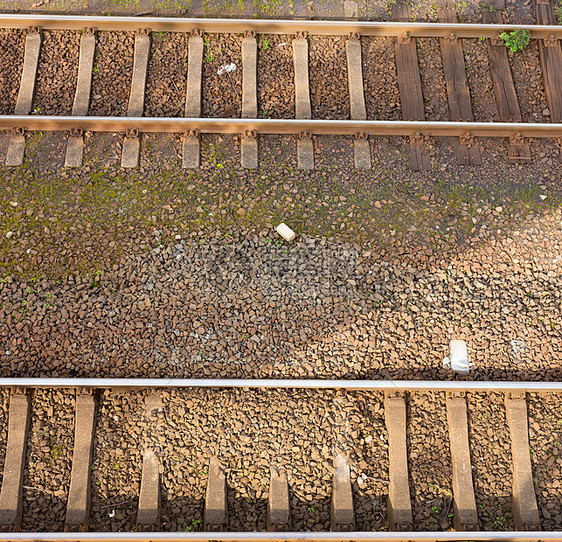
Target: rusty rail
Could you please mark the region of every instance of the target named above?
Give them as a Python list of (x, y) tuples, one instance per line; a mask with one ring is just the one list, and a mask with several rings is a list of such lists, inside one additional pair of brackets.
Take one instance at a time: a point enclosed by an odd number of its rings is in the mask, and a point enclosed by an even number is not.
[(531, 137), (562, 137), (562, 123), (527, 123), (481, 122), (425, 121), (347, 120), (270, 119), (208, 118), (128, 117), (63, 116), (3, 115), (0, 119), (0, 130), (10, 130), (16, 128), (27, 130), (55, 131), (88, 130), (99, 132), (126, 131), (134, 128), (140, 132), (180, 133), (196, 130), (202, 133), (215, 133), (228, 134), (254, 131), (258, 134), (288, 134), (297, 135), (303, 132), (319, 135), (353, 135), (357, 134), (411, 136), (421, 135), (434, 136), (461, 136), (466, 135), (490, 137), (511, 137), (517, 135)]
[(562, 39), (562, 26), (554, 25), (532, 25), (441, 23), (397, 22), (330, 21), (322, 20), (283, 20), (176, 18), (152, 17), (97, 16), (50, 15), (41, 14), (0, 14), (0, 28), (20, 28), (39, 27), (45, 30), (83, 30), (90, 28), (106, 31), (136, 31), (146, 29), (154, 31), (187, 32), (198, 30), (209, 33), (243, 33), (247, 31), (272, 34), (294, 34), (299, 31), (305, 31), (313, 35), (335, 35), (348, 36), (351, 32), (364, 36), (400, 36), (423, 37), (498, 38), (500, 33), (518, 28), (528, 30), (532, 39)]

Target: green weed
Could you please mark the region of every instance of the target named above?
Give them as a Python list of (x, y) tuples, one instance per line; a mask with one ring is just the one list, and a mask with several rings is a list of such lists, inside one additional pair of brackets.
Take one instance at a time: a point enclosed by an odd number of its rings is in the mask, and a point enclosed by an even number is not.
[(509, 33), (504, 32), (500, 34), (500, 37), (508, 49), (513, 52), (516, 52), (525, 48), (530, 42), (530, 32), (525, 29), (516, 29)]

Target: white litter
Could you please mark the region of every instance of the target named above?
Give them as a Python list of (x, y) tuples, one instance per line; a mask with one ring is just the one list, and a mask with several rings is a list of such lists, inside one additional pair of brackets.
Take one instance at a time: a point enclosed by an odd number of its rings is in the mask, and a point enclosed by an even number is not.
[(449, 368), (456, 373), (465, 375), (469, 373), (471, 366), (465, 341), (452, 339), (449, 344), (450, 351), (449, 356), (443, 360), (443, 365)]
[(515, 360), (519, 363), (523, 363), (527, 354), (528, 354), (529, 350), (528, 346), (525, 340), (521, 339), (510, 339), (509, 344), (511, 349), (511, 353)]
[(222, 75), (224, 73), (229, 73), (235, 71), (236, 67), (236, 64), (232, 63), (228, 64), (227, 64), (221, 67), (217, 72), (218, 75)]
[(295, 232), (285, 224), (281, 222), (281, 224), (277, 226), (276, 230), (279, 235), (289, 242), (293, 240), (295, 237)]

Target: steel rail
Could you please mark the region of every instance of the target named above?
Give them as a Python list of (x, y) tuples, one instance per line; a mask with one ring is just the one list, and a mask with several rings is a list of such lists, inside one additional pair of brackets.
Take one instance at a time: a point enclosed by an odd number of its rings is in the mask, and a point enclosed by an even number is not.
[(42, 388), (204, 388), (293, 389), (342, 389), (358, 391), (380, 391), (384, 390), (407, 391), (457, 391), (474, 392), (491, 391), (506, 392), (515, 391), (538, 392), (562, 392), (562, 382), (541, 382), (521, 381), (517, 382), (501, 381), (437, 381), (393, 380), (372, 380), (264, 379), (218, 379), (112, 378), (18, 378), (0, 378), (0, 387)]
[(57, 541), (72, 542), (145, 542), (149, 541), (168, 542), (184, 541), (189, 542), (231, 541), (266, 542), (370, 542), (457, 542), (466, 541), (483, 542), (487, 541), (502, 542), (519, 542), (562, 541), (562, 532), (528, 531), (457, 531), (443, 532), (438, 532), (182, 532), (178, 533), (172, 532), (64, 532), (58, 533), (14, 532), (0, 533), (0, 541), (53, 542)]
[(365, 36), (394, 36), (429, 37), (498, 38), (501, 32), (522, 29), (528, 30), (532, 39), (562, 39), (562, 26), (556, 25), (469, 24), (461, 23), (385, 22), (306, 20), (223, 19), (145, 17), (48, 15), (42, 14), (0, 14), (0, 28), (20, 28), (39, 27), (46, 30), (83, 30), (87, 28), (108, 31), (135, 31), (146, 29), (154, 31), (187, 32), (198, 30), (209, 33), (243, 33), (248, 30), (258, 33), (279, 34), (294, 34), (300, 31), (305, 31), (313, 35), (337, 35), (346, 36), (353, 32)]
[(517, 135), (532, 137), (562, 137), (562, 123), (467, 122), (437, 121), (335, 120), (208, 118), (129, 117), (2, 115), (0, 119), (0, 130), (10, 130), (16, 128), (45, 131), (69, 131), (73, 129), (107, 132), (135, 129), (141, 132), (156, 132), (179, 133), (194, 130), (204, 133), (234, 134), (252, 130), (259, 134), (290, 134), (295, 135), (305, 132), (318, 135), (354, 135), (358, 134), (412, 136), (418, 135), (437, 136), (461, 136), (467, 134), (488, 137), (509, 137)]

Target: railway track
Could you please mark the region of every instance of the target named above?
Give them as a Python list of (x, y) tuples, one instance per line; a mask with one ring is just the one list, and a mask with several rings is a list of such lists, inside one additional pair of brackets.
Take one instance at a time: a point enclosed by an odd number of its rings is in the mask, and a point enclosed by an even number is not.
[[(327, 540), (560, 540), (560, 533), (544, 532), (562, 512), (552, 487), (544, 483), (545, 474), (531, 457), (542, 429), (536, 425), (546, 405), (556, 402), (562, 383), (484, 382), (260, 380), (38, 379), (0, 379), (0, 391), (5, 394), (7, 427), (0, 427), (5, 436), (0, 501), (1, 540)], [(289, 437), (282, 432), (281, 441), (267, 440), (270, 476), (259, 495), (266, 505), (252, 509), (253, 520), (232, 521), (230, 506), (236, 511), (241, 506), (228, 497), (236, 472), (224, 468), (231, 458), (216, 448), (204, 450), (205, 459), (196, 465), (197, 479), (188, 482), (205, 486), (200, 501), (174, 508), (170, 474), (190, 461), (169, 456), (202, 445), (191, 440), (190, 433), (203, 432), (220, 447), (248, 431), (242, 414), (233, 411), (227, 394), (240, 393), (243, 401), (255, 402), (254, 393), (270, 393), (261, 398), (271, 406), (259, 422), (254, 437), (244, 437), (249, 448), (263, 445), (262, 439), (280, 408), (298, 410), (298, 396), (290, 393), (310, 393), (303, 398), (314, 406), (308, 417), (318, 416), (312, 394), (330, 393), (329, 404), (346, 403), (341, 393), (361, 402), (365, 419), (373, 416), (369, 430), (356, 431), (355, 412), (326, 411), (333, 438), (329, 448), (317, 442), (323, 460), (334, 466), (328, 475), (312, 475), (307, 482), (307, 498), (297, 506), (315, 515), (312, 485), (327, 484), (329, 521), (309, 530), (295, 512), (296, 475), (274, 447), (290, 448)], [(482, 495), (478, 460), (487, 439), (504, 426), (508, 436), (496, 460), (509, 464), (504, 482), (509, 486), (509, 522), (496, 525), (497, 532), (487, 532), (485, 504), (492, 495)], [(384, 472), (382, 495), (387, 501), (382, 509), (371, 502), (366, 506), (360, 490), (367, 477), (356, 470), (355, 460), (363, 471)], [(97, 471), (99, 463), (112, 462), (116, 479), (128, 480), (129, 497), (115, 501), (115, 494), (99, 501), (106, 484)], [(451, 475), (432, 500), (426, 501), (428, 488), (431, 484), (423, 464), (431, 455), (440, 467), (436, 480)], [(68, 424), (66, 412), (71, 412), (72, 443), (59, 436), (46, 447), (49, 425)], [(382, 446), (379, 441), (385, 442), (381, 465), (367, 465), (354, 454), (358, 448), (370, 449)], [(60, 455), (72, 454), (68, 485), (58, 481), (56, 465)], [(61, 514), (60, 528), (40, 529), (30, 518), (51, 515)], [(111, 518), (124, 506), (133, 523), (99, 524), (100, 515)], [(29, 487), (29, 472), (39, 466), (47, 480), (47, 487)], [(225, 441), (216, 436), (216, 427), (232, 421), (237, 434)], [(33, 515), (28, 495), (56, 493), (56, 501), (35, 499)], [(307, 463), (315, 461), (315, 449), (306, 447), (298, 451)], [(361, 529), (374, 514), (382, 516), (377, 529)], [(190, 396), (206, 390), (212, 395), (202, 396), (198, 407), (189, 403)], [(150, 534), (85, 532), (89, 529), (150, 532)], [(136, 396), (121, 412), (111, 406), (118, 396), (121, 402)], [(255, 468), (244, 463), (242, 485), (252, 485), (247, 478)], [(127, 469), (126, 456), (135, 457), (129, 468), (138, 472), (138, 481)], [(222, 418), (216, 420), (212, 401), (218, 403)], [(548, 456), (548, 470), (557, 469), (556, 462)], [(51, 394), (46, 410), (40, 406), (46, 395)], [(170, 519), (174, 509), (181, 518), (180, 522)], [(478, 424), (485, 426), (488, 437), (479, 433)], [(544, 437), (560, 444), (556, 433)], [(487, 418), (491, 411), (502, 412), (500, 417)], [(437, 518), (426, 518), (429, 505)], [(30, 432), (40, 436), (39, 443), (28, 437)], [(425, 395), (429, 398), (423, 409), (419, 399)], [(422, 430), (411, 425), (423, 418)], [(294, 447), (288, 451), (290, 458), (296, 460)], [(282, 408), (273, 393), (281, 393)], [(204, 416), (195, 424), (190, 416)], [(430, 532), (422, 525), (439, 526)], [(299, 423), (288, 414), (289, 423)]]
[[(389, 22), (184, 19), (27, 15), (0, 15), (0, 28), (27, 30), (20, 86), (13, 115), (0, 115), (0, 129), (13, 130), (8, 146), (6, 165), (21, 165), (25, 157), (25, 130), (69, 130), (65, 166), (78, 168), (83, 162), (85, 131), (123, 131), (122, 167), (136, 167), (139, 162), (142, 132), (167, 132), (183, 134), (182, 166), (196, 169), (200, 164), (200, 133), (235, 133), (241, 136), (241, 166), (247, 168), (258, 167), (258, 138), (260, 134), (290, 134), (298, 136), (297, 153), (299, 168), (314, 168), (313, 136), (325, 134), (354, 136), (354, 166), (369, 169), (371, 164), (369, 135), (398, 135), (410, 138), (409, 165), (414, 171), (430, 168), (424, 137), (449, 136), (458, 138), (457, 158), (459, 163), (476, 165), (482, 163), (477, 137), (507, 137), (508, 158), (517, 162), (531, 160), (528, 137), (562, 138), (562, 27), (556, 25), (552, 3), (536, 2), (537, 25), (523, 26), (503, 25), (501, 11), (504, 7), (502, 0), (488, 0), (484, 24), (457, 24), (454, 1), (440, 0), (437, 12), (439, 23), (413, 23), (408, 4), (393, 4), (393, 22)], [(61, 31), (82, 31), (72, 114), (65, 116), (46, 116), (32, 110), (43, 32)], [(90, 116), (90, 98), (96, 50), (96, 33), (134, 31), (134, 56), (126, 117)], [(189, 34), (183, 117), (144, 117), (147, 75), (151, 53), (151, 33), (169, 33)], [(202, 85), (207, 35), (240, 34), (242, 71), (241, 86), (241, 118), (202, 118)], [(349, 106), (349, 120), (312, 119), (308, 37), (313, 36), (345, 36)], [(258, 119), (258, 37), (265, 34), (287, 35), (292, 47), (295, 95), (293, 119)], [(402, 120), (368, 120), (364, 88), (362, 39), (374, 36), (393, 37)], [(517, 29), (528, 31), (531, 39), (537, 41), (541, 59), (542, 75), (551, 123), (523, 122), (507, 50), (499, 37), (502, 32)], [(487, 42), (489, 68), (500, 122), (475, 122), (463, 53), (463, 39), (478, 38)], [(426, 121), (416, 39), (438, 37), (448, 100), (449, 121)]]

